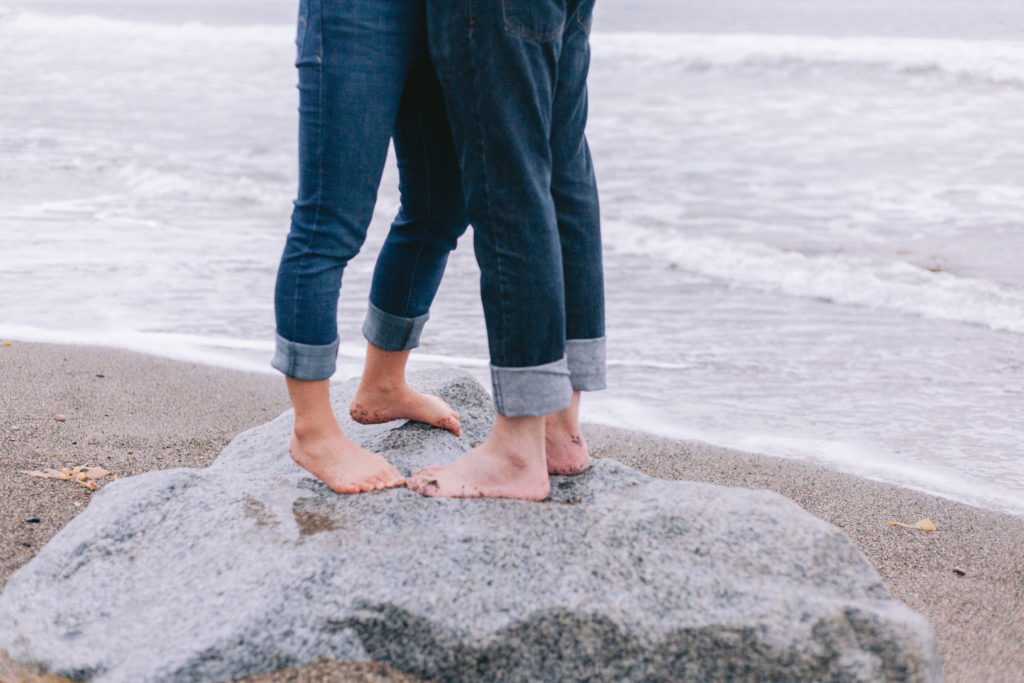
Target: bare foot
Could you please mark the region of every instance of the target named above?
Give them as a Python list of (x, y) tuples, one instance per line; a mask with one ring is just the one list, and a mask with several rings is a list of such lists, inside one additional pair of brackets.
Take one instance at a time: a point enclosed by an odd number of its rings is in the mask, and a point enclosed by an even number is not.
[(394, 387), (387, 387), (380, 385), (370, 386), (366, 383), (361, 383), (350, 407), (350, 415), (353, 420), (362, 424), (377, 424), (399, 419), (407, 419), (432, 425), (450, 431), (456, 436), (461, 436), (461, 428), (458, 414), (439, 397), (422, 394), (403, 383)]
[(538, 501), (549, 497), (550, 484), (543, 453), (543, 418), (514, 418), (515, 421), (532, 421), (526, 429), (508, 428), (509, 419), (498, 415), (491, 436), (482, 444), (455, 462), (445, 466), (425, 468), (414, 473), (407, 483), (410, 489), (429, 497), (469, 498), (478, 497), (509, 498)]
[(574, 392), (570, 407), (563, 411), (545, 416), (545, 447), (547, 466), (549, 474), (571, 475), (580, 473), (590, 468), (592, 464), (587, 445), (580, 430), (579, 415), (580, 392)]
[(336, 423), (320, 431), (305, 431), (300, 435), (298, 431), (292, 435), (290, 450), (293, 460), (338, 493), (356, 493), (401, 486), (406, 482), (398, 471), (382, 457), (364, 449), (345, 437)]

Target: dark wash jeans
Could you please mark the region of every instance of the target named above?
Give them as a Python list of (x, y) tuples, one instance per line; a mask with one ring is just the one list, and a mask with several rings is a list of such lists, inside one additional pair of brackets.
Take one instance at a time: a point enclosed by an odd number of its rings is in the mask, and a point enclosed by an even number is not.
[[(415, 347), (450, 251), (466, 226), (464, 187), (474, 216), (476, 253), (481, 269), (497, 410), (508, 417), (544, 414), (566, 408), (571, 391), (604, 388), (604, 311), (597, 192), (584, 130), (587, 113), (586, 78), (589, 62), (590, 4), (489, 0), (489, 29), (481, 31), (479, 7), (470, 14), (468, 2), (436, 3), (432, 9), (431, 49), (446, 75), (445, 99), (426, 55), (425, 0), (303, 0), (300, 10), (297, 64), (300, 76), (300, 188), (276, 289), (277, 351), (272, 365), (289, 376), (314, 381), (333, 375), (338, 344), (336, 314), (342, 271), (364, 242), (386, 153), (388, 135), (393, 133), (399, 166), (402, 205), (377, 262), (364, 334), (373, 345), (392, 351)], [(446, 105), (456, 107), (455, 142), (448, 123)], [(460, 167), (469, 173), (460, 187)], [(529, 29), (534, 20), (542, 23), (540, 31)]]
[(573, 390), (593, 390), (605, 387), (604, 296), (598, 201), (595, 177), (584, 131), (587, 115), (586, 79), (589, 66), (589, 31), (594, 0), (426, 0), (429, 44), (451, 122), (482, 281), (482, 295), (488, 332), (495, 401), (498, 412), (509, 417), (546, 414), (567, 408)]
[(308, 380), (324, 380), (334, 373), (338, 346), (337, 304), (344, 267), (361, 249), (371, 219), (390, 138), (394, 139), (400, 177), (401, 209), (392, 225), (377, 261), (363, 333), (374, 346), (393, 351), (415, 348), (451, 251), (467, 226), (459, 170), (441, 91), (428, 55), (424, 0), (301, 0), (296, 43), (300, 98), (299, 151), (299, 189), (289, 234), (279, 268), (275, 296), (277, 350), (272, 365), (291, 377)]

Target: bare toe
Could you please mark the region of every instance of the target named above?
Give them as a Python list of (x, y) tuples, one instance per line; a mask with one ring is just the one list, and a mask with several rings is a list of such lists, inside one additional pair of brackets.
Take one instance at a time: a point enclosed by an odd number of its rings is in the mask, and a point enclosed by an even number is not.
[(431, 466), (414, 470), (412, 477), (428, 476), (437, 472), (441, 470), (443, 466), (437, 465)]

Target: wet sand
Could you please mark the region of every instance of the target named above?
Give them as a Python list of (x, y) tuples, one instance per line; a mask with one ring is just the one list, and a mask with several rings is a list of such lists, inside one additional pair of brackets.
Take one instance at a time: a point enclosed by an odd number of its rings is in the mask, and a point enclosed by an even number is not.
[[(5, 493), (0, 503), (0, 586), (88, 503), (92, 492), (70, 482), (37, 479), (18, 474), (18, 470), (98, 465), (122, 477), (163, 468), (207, 466), (236, 433), (274, 418), (289, 406), (280, 376), (245, 373), (104, 348), (14, 342), (10, 347), (0, 347), (0, 485)], [(876, 567), (895, 598), (924, 614), (934, 627), (948, 681), (1020, 681), (1024, 665), (1024, 520), (811, 465), (598, 426), (584, 430), (596, 457), (613, 457), (654, 476), (774, 490), (792, 499), (812, 513), (844, 530)], [(242, 679), (250, 682), (413, 680), (382, 665), (318, 662), (305, 667)], [(889, 519), (910, 523), (926, 517), (935, 521), (937, 531), (926, 532), (887, 526)], [(26, 673), (0, 658), (0, 681), (15, 680)]]

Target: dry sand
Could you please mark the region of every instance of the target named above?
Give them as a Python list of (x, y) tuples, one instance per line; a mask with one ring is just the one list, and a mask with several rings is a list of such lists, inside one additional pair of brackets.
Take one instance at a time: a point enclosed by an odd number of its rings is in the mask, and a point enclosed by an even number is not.
[[(289, 406), (281, 378), (172, 361), (118, 350), (15, 342), (0, 349), (0, 485), (5, 493), (0, 504), (0, 586), (88, 503), (91, 492), (71, 482), (35, 479), (19, 474), (17, 470), (99, 465), (123, 477), (161, 468), (206, 466), (239, 431), (272, 419)], [(1024, 520), (806, 464), (591, 425), (585, 432), (596, 457), (613, 457), (654, 476), (774, 490), (792, 499), (812, 513), (846, 531), (877, 569), (895, 598), (926, 615), (936, 632), (948, 681), (1024, 681)], [(243, 679), (255, 682), (413, 680), (382, 665), (317, 662), (306, 667)], [(887, 526), (889, 519), (912, 523), (924, 517), (934, 520), (938, 531), (924, 532)], [(25, 672), (0, 657), (0, 681), (15, 680)]]

